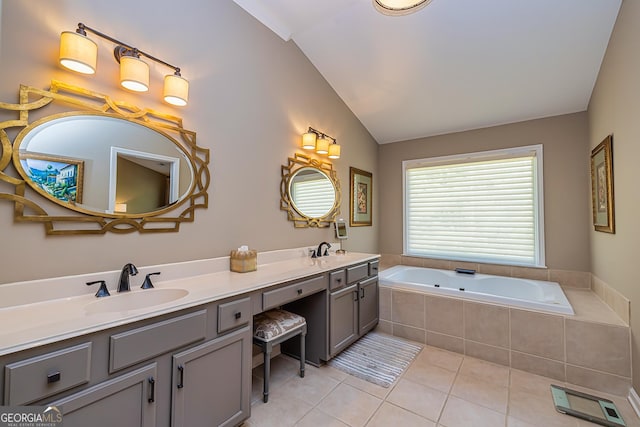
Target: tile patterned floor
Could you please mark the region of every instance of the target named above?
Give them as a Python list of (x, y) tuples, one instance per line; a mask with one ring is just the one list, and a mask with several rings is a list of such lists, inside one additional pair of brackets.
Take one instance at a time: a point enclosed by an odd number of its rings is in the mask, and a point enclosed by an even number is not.
[(409, 368), (391, 387), (385, 388), (369, 383), (327, 366), (316, 368), (307, 364), (305, 379), (297, 377), (298, 361), (285, 356), (278, 356), (272, 360), (271, 391), (268, 404), (261, 401), (262, 383), (261, 367), (254, 369), (251, 418), (244, 423), (242, 427), (273, 426), (322, 427), (326, 426), (377, 427), (421, 427), (530, 427), (534, 426), (553, 427), (587, 427), (595, 424), (557, 413), (554, 408), (549, 389), (550, 384), (563, 385), (611, 399), (615, 402), (628, 426), (640, 426), (640, 420), (624, 397), (612, 396), (469, 357), (431, 347), (425, 346)]

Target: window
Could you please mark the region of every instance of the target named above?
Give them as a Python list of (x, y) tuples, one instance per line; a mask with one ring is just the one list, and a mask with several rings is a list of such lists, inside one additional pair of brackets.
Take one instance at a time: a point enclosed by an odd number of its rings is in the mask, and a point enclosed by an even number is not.
[(404, 184), (404, 250), (406, 255), (477, 262), (544, 267), (543, 195), (542, 190), (542, 145), (536, 145), (516, 148), (403, 162)]

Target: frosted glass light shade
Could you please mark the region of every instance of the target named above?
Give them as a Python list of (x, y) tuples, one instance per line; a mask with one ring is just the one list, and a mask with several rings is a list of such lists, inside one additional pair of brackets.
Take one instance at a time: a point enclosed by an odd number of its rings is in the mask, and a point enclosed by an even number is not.
[(185, 106), (188, 100), (189, 82), (183, 77), (173, 74), (175, 75), (165, 75), (164, 81), (163, 98), (168, 103), (177, 106)]
[(120, 82), (123, 87), (132, 91), (139, 92), (144, 92), (148, 91), (149, 85), (149, 65), (137, 57), (131, 56), (122, 56), (120, 59)]
[(320, 137), (316, 142), (316, 153), (319, 154), (327, 154), (329, 149), (330, 141), (324, 137)]
[(97, 58), (97, 44), (87, 37), (81, 34), (74, 32), (62, 32), (60, 39), (59, 61), (61, 65), (68, 69), (84, 74), (94, 74), (96, 70)]
[(340, 157), (341, 152), (341, 148), (339, 144), (335, 143), (330, 145), (329, 144), (328, 153), (328, 157), (332, 159), (339, 159)]
[(432, 0), (373, 0), (375, 8), (380, 12), (387, 15), (406, 15), (417, 11), (423, 8), (429, 4)]
[(317, 136), (314, 132), (309, 132), (302, 135), (302, 148), (308, 150), (312, 150), (316, 148), (316, 142)]

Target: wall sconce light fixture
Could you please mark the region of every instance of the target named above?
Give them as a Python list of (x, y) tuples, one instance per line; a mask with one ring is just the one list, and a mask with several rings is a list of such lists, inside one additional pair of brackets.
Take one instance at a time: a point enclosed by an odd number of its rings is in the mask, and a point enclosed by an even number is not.
[(142, 56), (173, 69), (174, 73), (165, 76), (164, 81), (163, 98), (167, 103), (178, 106), (183, 106), (187, 104), (188, 98), (189, 82), (181, 76), (179, 68), (138, 49), (109, 36), (79, 22), (76, 32), (66, 31), (61, 33), (59, 60), (60, 64), (70, 70), (85, 74), (92, 74), (96, 73), (97, 55), (97, 44), (86, 36), (88, 31), (115, 44), (114, 53), (115, 59), (120, 65), (120, 85), (129, 90), (139, 92), (146, 92), (149, 88), (149, 65), (140, 58)]
[(331, 159), (340, 159), (341, 148), (336, 139), (311, 127), (309, 127), (307, 132), (302, 135), (302, 148), (306, 150), (315, 150), (317, 154), (327, 155)]

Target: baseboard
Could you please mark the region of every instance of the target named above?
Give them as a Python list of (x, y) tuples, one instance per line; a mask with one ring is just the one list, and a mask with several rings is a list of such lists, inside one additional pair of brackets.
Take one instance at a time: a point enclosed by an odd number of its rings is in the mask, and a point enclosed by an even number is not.
[(631, 388), (627, 399), (633, 408), (637, 416), (640, 417), (640, 397), (636, 392), (634, 388)]

